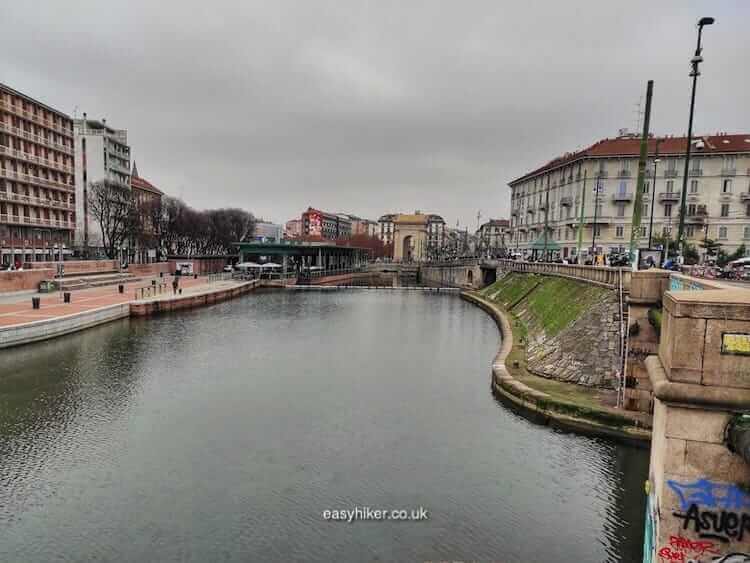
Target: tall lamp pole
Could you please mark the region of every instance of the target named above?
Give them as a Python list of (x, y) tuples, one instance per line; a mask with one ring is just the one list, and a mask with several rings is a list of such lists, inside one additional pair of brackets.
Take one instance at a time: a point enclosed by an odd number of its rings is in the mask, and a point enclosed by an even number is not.
[(657, 138), (656, 145), (656, 150), (654, 162), (651, 203), (649, 230), (648, 249), (651, 250), (652, 244), (653, 224), (656, 192), (657, 167), (660, 160), (658, 157), (658, 147), (659, 141)]
[(691, 60), (692, 69), (689, 76), (693, 77), (687, 138), (686, 143), (686, 153), (679, 216), (677, 243), (679, 249), (682, 249), (683, 243), (683, 236), (686, 207), (686, 197), (692, 141), (692, 134), (697, 78), (700, 74), (699, 69), (699, 64), (703, 62), (701, 41), (703, 27), (707, 25), (712, 25), (716, 20), (711, 17), (702, 17), (698, 23), (698, 33), (696, 50), (694, 56)]

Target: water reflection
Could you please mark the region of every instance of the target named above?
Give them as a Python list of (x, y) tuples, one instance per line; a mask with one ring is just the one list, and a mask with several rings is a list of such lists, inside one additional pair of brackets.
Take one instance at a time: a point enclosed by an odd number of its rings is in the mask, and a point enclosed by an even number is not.
[[(50, 342), (2, 353), (0, 385), (0, 561), (96, 560), (117, 561), (421, 561), (425, 560), (576, 561), (636, 561), (640, 558), (646, 452), (535, 425), (496, 402), (489, 391), (489, 366), (497, 347), (498, 331), (489, 316), (452, 295), (419, 292), (353, 290), (330, 292), (262, 292), (204, 309), (143, 321), (122, 321)], [(400, 508), (427, 507), (431, 516), (428, 522), (364, 522), (345, 524), (323, 521), (322, 510), (359, 506)]]

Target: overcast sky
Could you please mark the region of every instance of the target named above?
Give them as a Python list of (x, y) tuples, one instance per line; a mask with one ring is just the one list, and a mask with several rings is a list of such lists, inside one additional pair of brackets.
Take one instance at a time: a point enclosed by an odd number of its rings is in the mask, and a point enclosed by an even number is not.
[(636, 103), (644, 96), (647, 79), (655, 79), (652, 129), (657, 133), (686, 133), (690, 81), (688, 64), (695, 46), (697, 18), (711, 14), (717, 23), (705, 31), (704, 58), (697, 99), (695, 132), (750, 132), (750, 33), (750, 2), (479, 1), (279, 1), (67, 1), (1, 2), (0, 81), (70, 114), (106, 117), (111, 126), (127, 129), (138, 171), (165, 191), (197, 207), (242, 206), (272, 221), (286, 221), (310, 206), (376, 218), (386, 212), (421, 210), (442, 214), (449, 224), (475, 227), (477, 210), (485, 217), (506, 217), (510, 180), (564, 152), (575, 150), (637, 123)]

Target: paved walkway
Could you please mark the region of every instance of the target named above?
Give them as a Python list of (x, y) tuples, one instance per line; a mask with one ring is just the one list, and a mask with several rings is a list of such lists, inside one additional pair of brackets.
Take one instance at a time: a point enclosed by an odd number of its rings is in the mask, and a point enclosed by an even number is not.
[[(45, 294), (24, 293), (15, 295), (11, 294), (0, 295), (0, 327), (4, 327), (69, 315), (111, 305), (125, 303), (136, 300), (136, 292), (138, 288), (151, 286), (151, 279), (161, 280), (167, 284), (167, 292), (154, 298), (172, 296), (172, 277), (168, 276), (161, 279), (157, 277), (125, 283), (125, 290), (123, 294), (118, 293), (118, 285), (74, 291), (71, 292), (71, 303), (64, 304), (61, 292)], [(180, 286), (183, 290), (183, 294), (197, 292), (219, 287), (219, 283), (209, 284), (206, 276), (195, 279), (191, 277), (181, 277)], [(36, 310), (32, 309), (32, 297), (38, 297), (42, 300), (40, 309)]]

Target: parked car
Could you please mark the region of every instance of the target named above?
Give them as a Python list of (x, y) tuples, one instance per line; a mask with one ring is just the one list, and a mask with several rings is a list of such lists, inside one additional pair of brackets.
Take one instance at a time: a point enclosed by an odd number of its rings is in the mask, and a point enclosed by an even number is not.
[(223, 271), (224, 272), (232, 273), (234, 270), (233, 266), (228, 264), (229, 265), (224, 266)]

